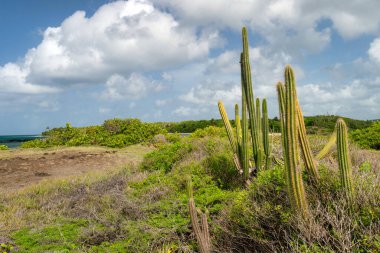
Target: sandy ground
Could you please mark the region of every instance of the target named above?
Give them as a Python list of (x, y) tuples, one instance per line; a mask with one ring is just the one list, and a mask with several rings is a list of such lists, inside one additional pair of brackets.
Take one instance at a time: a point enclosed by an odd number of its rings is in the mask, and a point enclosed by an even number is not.
[(28, 185), (34, 184), (44, 179), (63, 178), (68, 176), (79, 175), (92, 171), (104, 170), (121, 167), (130, 164), (136, 164), (140, 162), (145, 154), (151, 150), (149, 147), (137, 145), (121, 149), (111, 149), (100, 147), (80, 147), (34, 150), (14, 150), (0, 151), (0, 191), (10, 191), (18, 189)]

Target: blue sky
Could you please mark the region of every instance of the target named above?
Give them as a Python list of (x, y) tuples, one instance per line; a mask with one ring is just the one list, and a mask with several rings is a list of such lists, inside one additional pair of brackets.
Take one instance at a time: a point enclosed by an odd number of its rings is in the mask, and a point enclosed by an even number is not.
[(283, 71), (286, 64), (290, 64), (294, 67), (297, 80), (299, 99), (305, 115), (335, 114), (360, 119), (380, 118), (380, 20), (378, 13), (380, 2), (376, 0), (346, 1), (343, 6), (339, 0), (323, 1), (289, 0), (208, 0), (153, 0), (108, 1), (88, 0), (75, 1), (29, 0), (17, 0), (0, 2), (0, 111), (0, 134), (24, 134), (39, 133), (47, 127), (59, 127), (70, 121), (73, 126), (82, 126), (100, 124), (106, 119), (117, 117), (136, 117), (146, 121), (173, 121), (218, 118), (217, 100), (222, 99), (232, 115), (233, 105), (240, 102), (240, 83), (239, 56), (241, 49), (240, 34), (242, 25), (248, 26), (250, 38), (250, 52), (255, 96), (268, 98), (269, 113), (272, 118), (278, 114), (275, 87), (276, 82), (283, 79)]

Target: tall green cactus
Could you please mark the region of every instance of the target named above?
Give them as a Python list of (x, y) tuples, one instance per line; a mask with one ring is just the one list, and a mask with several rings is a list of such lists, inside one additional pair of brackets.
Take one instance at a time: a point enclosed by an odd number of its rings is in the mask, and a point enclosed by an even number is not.
[(288, 65), (285, 69), (285, 114), (284, 143), (285, 153), (284, 155), (286, 171), (286, 176), (290, 201), (293, 209), (296, 213), (306, 217), (308, 214), (308, 210), (302, 178), (301, 168), (297, 161), (297, 143), (298, 139), (297, 134), (297, 112), (296, 105), (297, 103), (296, 86), (294, 75), (292, 68)]
[(270, 151), (271, 153), (269, 142), (269, 123), (267, 107), (267, 103), (266, 99), (263, 99), (262, 104), (262, 134), (263, 144), (265, 156), (265, 168), (268, 169), (269, 169), (270, 161)]
[(246, 182), (249, 178), (249, 151), (248, 146), (249, 138), (247, 112), (246, 92), (243, 83), (243, 78), (242, 53), (240, 58), (241, 70), (241, 80), (242, 86), (241, 84), (242, 92), (242, 101), (241, 99), (242, 107), (242, 119), (241, 123), (242, 129), (242, 136), (241, 155), (241, 162), (243, 173), (243, 178)]
[(352, 196), (353, 192), (352, 187), (352, 173), (349, 155), (348, 152), (348, 147), (347, 128), (345, 123), (343, 119), (339, 118), (336, 123), (337, 135), (337, 145), (338, 161), (340, 173), (341, 183), (344, 190), (349, 201), (352, 202)]
[(242, 34), (243, 50), (241, 60), (242, 71), (243, 81), (243, 86), (245, 90), (247, 106), (249, 115), (252, 142), (254, 159), (255, 160), (256, 168), (259, 170), (261, 162), (260, 163), (261, 157), (259, 146), (259, 138), (257, 128), (257, 119), (256, 115), (252, 85), (251, 70), (249, 58), (249, 49), (247, 29), (244, 26), (242, 29)]

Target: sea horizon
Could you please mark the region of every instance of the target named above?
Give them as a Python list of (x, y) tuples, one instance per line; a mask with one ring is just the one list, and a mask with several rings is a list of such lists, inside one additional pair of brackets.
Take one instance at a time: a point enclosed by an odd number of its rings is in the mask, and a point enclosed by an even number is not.
[(28, 134), (20, 135), (22, 134), (18, 134), (16, 135), (0, 135), (0, 145), (6, 145), (8, 148), (13, 149), (18, 147), (24, 142), (36, 139), (44, 138), (43, 137), (41, 134)]

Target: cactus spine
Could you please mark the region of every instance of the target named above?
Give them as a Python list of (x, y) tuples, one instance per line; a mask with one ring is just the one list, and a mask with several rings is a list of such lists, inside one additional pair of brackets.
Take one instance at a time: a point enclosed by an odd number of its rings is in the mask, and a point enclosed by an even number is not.
[(292, 207), (296, 214), (300, 214), (304, 217), (306, 217), (308, 213), (308, 209), (305, 194), (302, 178), (301, 169), (297, 161), (297, 156), (296, 152), (297, 148), (297, 115), (296, 106), (297, 100), (296, 89), (296, 85), (293, 71), (290, 66), (286, 66), (285, 71), (285, 88), (286, 92), (285, 97), (285, 126), (284, 130), (285, 156), (284, 154), (288, 188), (289, 195)]
[(262, 134), (263, 144), (265, 156), (265, 168), (268, 169), (269, 169), (270, 161), (270, 154), (269, 135), (269, 124), (267, 108), (267, 104), (266, 99), (263, 99), (262, 104)]
[[(188, 204), (189, 208), (190, 216), (191, 221), (193, 230), (195, 234), (197, 242), (198, 242), (200, 250), (201, 253), (210, 253), (211, 251), (211, 242), (207, 220), (207, 210), (204, 214), (198, 209), (197, 211), (195, 204), (193, 194), (193, 190), (192, 183), (191, 179), (188, 179), (188, 186), (187, 184), (189, 200)], [(198, 213), (200, 214), (201, 218), (201, 224), (199, 224), (198, 217)]]
[(336, 126), (337, 132), (337, 145), (338, 161), (341, 180), (341, 183), (344, 190), (349, 201), (351, 202), (352, 200), (352, 173), (349, 156), (348, 151), (348, 147), (347, 128), (345, 123), (343, 119), (338, 119), (337, 122)]

